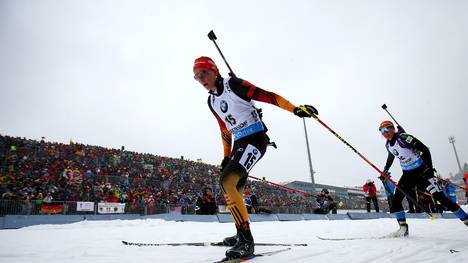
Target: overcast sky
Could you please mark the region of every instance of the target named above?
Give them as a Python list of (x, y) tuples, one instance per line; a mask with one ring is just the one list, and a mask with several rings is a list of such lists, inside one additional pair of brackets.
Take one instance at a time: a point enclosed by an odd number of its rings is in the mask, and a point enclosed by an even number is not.
[[(468, 162), (468, 87), (468, 1), (350, 1), (271, 1), (146, 1), (140, 0), (116, 1), (0, 0), (0, 134), (38, 139), (45, 135), (48, 141), (67, 142), (71, 140), (87, 144), (119, 148), (122, 144), (129, 150), (174, 157), (201, 158), (208, 163), (217, 164), (221, 161), (223, 153), (218, 124), (206, 104), (207, 92), (193, 78), (192, 66), (194, 58), (204, 55), (212, 57), (218, 65), (223, 75), (227, 76), (227, 69), (207, 35), (212, 28), (217, 35), (220, 47), (237, 75), (264, 89), (280, 94), (295, 104), (312, 104), (319, 110), (321, 119), (379, 167), (383, 167), (387, 155), (384, 145), (385, 141), (378, 131), (380, 122), (389, 118), (381, 108), (383, 102), (406, 130), (430, 147), (435, 167), (445, 176), (458, 170), (452, 147), (447, 136), (454, 135), (461, 162)], [(256, 103), (264, 110), (264, 120), (270, 130), (268, 135), (278, 144), (278, 149), (269, 148), (266, 155), (250, 174), (276, 182), (292, 180), (310, 181), (302, 120), (289, 112), (263, 103)], [(374, 170), (315, 120), (308, 119), (307, 124), (316, 183), (339, 185), (362, 185), (368, 177), (376, 179), (378, 175)], [(394, 177), (399, 178), (402, 170), (396, 161), (391, 169)]]

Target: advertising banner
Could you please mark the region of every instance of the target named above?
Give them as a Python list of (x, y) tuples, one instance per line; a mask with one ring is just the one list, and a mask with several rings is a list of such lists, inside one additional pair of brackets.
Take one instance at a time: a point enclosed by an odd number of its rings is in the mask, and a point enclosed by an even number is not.
[(125, 203), (98, 203), (98, 213), (101, 214), (113, 214), (124, 213), (125, 211)]
[(77, 202), (77, 211), (81, 211), (92, 212), (94, 211), (94, 202)]

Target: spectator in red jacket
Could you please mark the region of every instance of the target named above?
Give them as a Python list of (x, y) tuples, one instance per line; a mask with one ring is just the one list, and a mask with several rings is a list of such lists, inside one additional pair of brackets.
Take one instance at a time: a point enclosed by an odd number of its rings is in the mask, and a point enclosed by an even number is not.
[(374, 183), (371, 179), (368, 179), (364, 185), (363, 184), (363, 189), (366, 200), (366, 204), (367, 212), (370, 212), (371, 210), (371, 199), (374, 204), (374, 205), (376, 212), (379, 212), (379, 208), (377, 198), (377, 191), (376, 187)]

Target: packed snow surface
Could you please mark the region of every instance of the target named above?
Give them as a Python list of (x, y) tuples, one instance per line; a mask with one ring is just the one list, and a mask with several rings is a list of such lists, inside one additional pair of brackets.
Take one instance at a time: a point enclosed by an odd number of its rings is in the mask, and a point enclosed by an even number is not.
[[(226, 247), (199, 247), (181, 246), (147, 247), (125, 246), (120, 241), (125, 240), (132, 242), (156, 242), (160, 243), (220, 241), (224, 237), (234, 234), (234, 227), (232, 223), (209, 223), (164, 221), (159, 219), (141, 220), (87, 221), (72, 224), (58, 225), (40, 225), (13, 230), (0, 230), (0, 262), (25, 262), (29, 263), (40, 262), (113, 262), (137, 263), (152, 262), (211, 262), (223, 258)], [(272, 262), (380, 262), (468, 262), (468, 228), (457, 219), (409, 219), (410, 238), (371, 239), (390, 233), (398, 228), (395, 219), (378, 219), (376, 220), (363, 220), (272, 222), (251, 223), (254, 238), (258, 242), (307, 243), (308, 247), (294, 247), (288, 251), (268, 257), (257, 258), (251, 263)], [(349, 237), (366, 239), (342, 241), (319, 240), (317, 236), (342, 238)], [(266, 247), (256, 246), (256, 252), (275, 250), (282, 247)]]

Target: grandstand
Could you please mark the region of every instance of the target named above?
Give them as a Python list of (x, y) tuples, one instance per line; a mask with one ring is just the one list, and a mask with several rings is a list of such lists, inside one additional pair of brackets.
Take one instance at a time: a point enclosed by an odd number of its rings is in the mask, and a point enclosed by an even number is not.
[[(342, 209), (356, 209), (361, 210), (366, 208), (366, 202), (364, 197), (364, 193), (361, 186), (349, 187), (344, 187), (322, 184), (315, 184), (315, 189), (312, 183), (309, 182), (299, 181), (284, 182), (283, 185), (303, 191), (308, 192), (313, 192), (318, 193), (324, 188), (328, 189), (331, 194), (335, 197), (335, 202), (343, 204), (339, 207)], [(377, 193), (379, 205), (384, 211), (388, 211), (388, 206), (385, 195), (382, 191), (378, 191)]]
[[(121, 149), (113, 149), (76, 143), (67, 144), (34, 140), (0, 135), (0, 214), (34, 214), (49, 213), (72, 214), (77, 213), (77, 202), (93, 202), (98, 210), (96, 203), (124, 203), (126, 213), (148, 214), (165, 213), (175, 210), (184, 213), (191, 214), (195, 213), (197, 198), (205, 187), (211, 187), (214, 191), (218, 205), (225, 205), (218, 182), (218, 168), (212, 165), (175, 158), (132, 152)], [(313, 211), (314, 201), (297, 194), (260, 182), (250, 182), (262, 206), (270, 208), (273, 212), (302, 213)]]
[[(199, 160), (195, 162), (182, 158), (172, 158), (150, 154), (127, 151), (123, 148), (114, 149), (71, 142), (67, 144), (0, 135), (0, 215), (11, 214), (77, 214), (77, 202), (92, 202), (96, 214), (98, 210), (98, 203), (118, 203), (125, 204), (124, 213), (131, 213), (147, 215), (177, 211), (184, 214), (195, 214), (197, 198), (201, 195), (204, 187), (213, 188), (217, 205), (224, 207), (225, 203), (218, 181), (219, 170), (216, 166), (204, 163)], [(262, 206), (276, 213), (312, 213), (316, 207), (315, 197), (305, 196), (274, 186), (265, 181), (248, 181)], [(282, 185), (309, 193), (318, 193), (324, 188), (328, 189), (342, 210), (364, 210), (366, 204), (361, 186), (345, 187), (321, 184), (315, 184), (315, 190), (310, 182), (292, 181)], [(383, 211), (388, 211), (388, 205), (382, 189), (378, 193), (379, 206)], [(463, 189), (458, 189), (459, 200), (464, 200)]]

